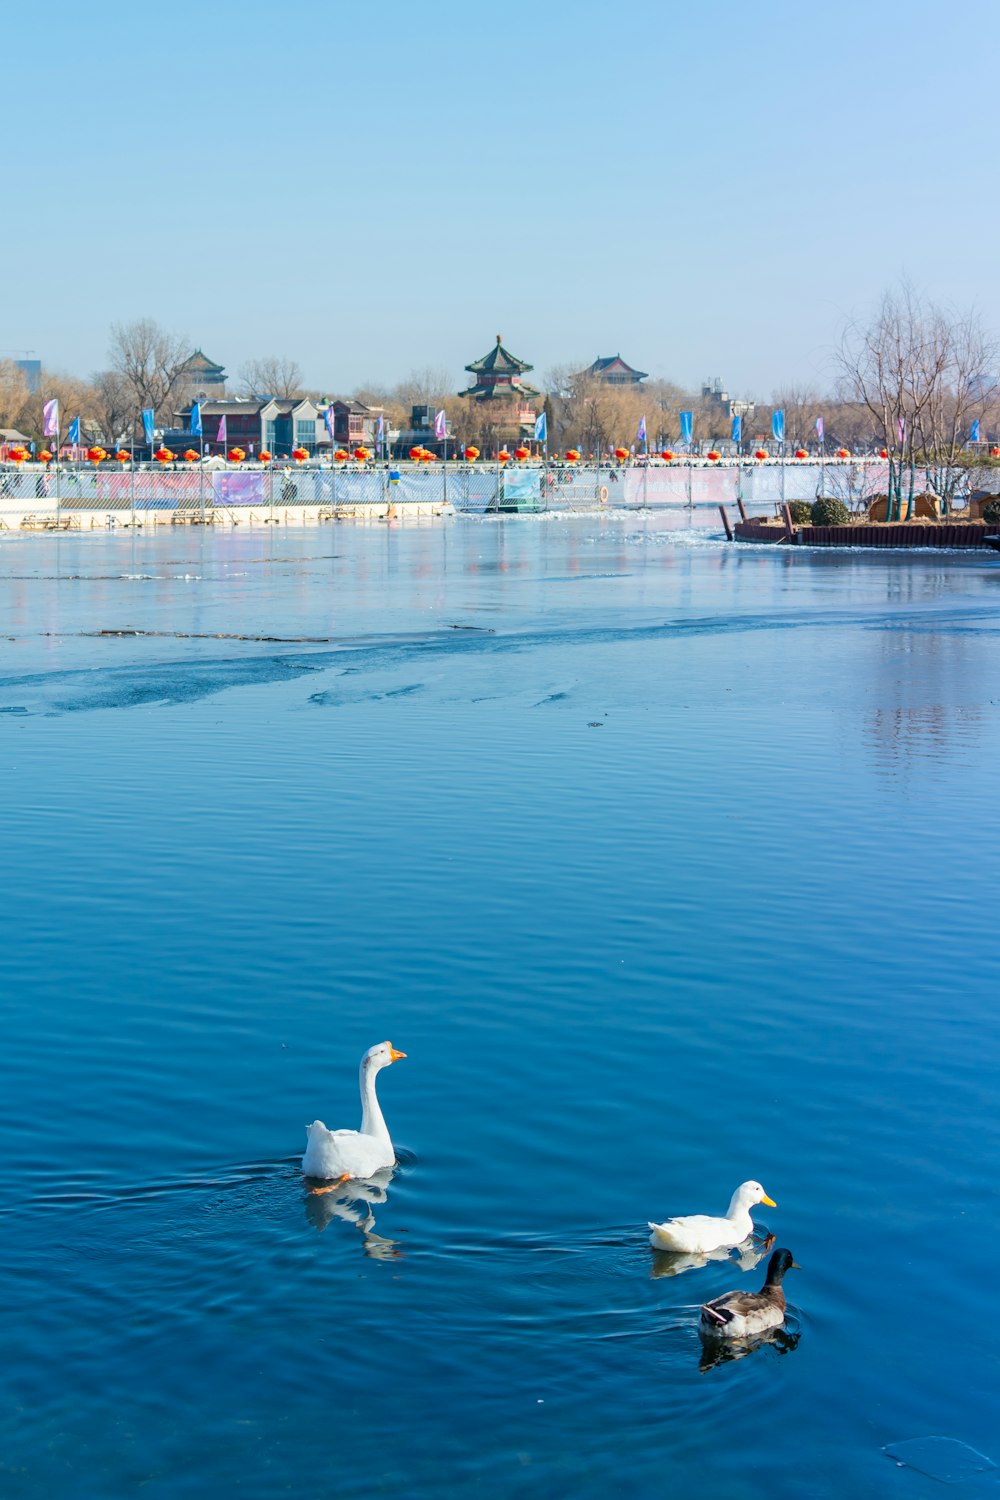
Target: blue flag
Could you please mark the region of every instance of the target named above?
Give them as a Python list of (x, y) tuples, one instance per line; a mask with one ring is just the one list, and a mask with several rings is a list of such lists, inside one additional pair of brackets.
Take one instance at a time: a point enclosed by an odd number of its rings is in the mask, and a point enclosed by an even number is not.
[(81, 419), (78, 415), (71, 423), (67, 435), (67, 440), (70, 444), (77, 445), (80, 443), (80, 429)]
[(334, 413), (332, 404), (327, 407), (324, 416), (324, 422), (332, 444), (334, 441)]
[(142, 409), (142, 422), (146, 444), (152, 445), (154, 438), (154, 409)]
[(543, 409), (536, 418), (534, 429), (534, 440), (540, 442), (547, 442), (547, 424), (546, 413)]
[(190, 431), (192, 435), (201, 436), (203, 431), (202, 425), (201, 408), (200, 403), (195, 402), (192, 406), (190, 416)]
[(739, 444), (742, 439), (742, 416), (738, 414), (733, 416), (732, 421), (732, 430), (731, 434), (733, 442)]
[(693, 437), (693, 411), (682, 411), (679, 413), (681, 437), (682, 441), (686, 444), (691, 444)]
[(378, 442), (382, 443), (384, 436), (384, 416), (380, 414), (378, 419), (376, 437)]
[(642, 443), (645, 447), (647, 440), (646, 419), (644, 415), (640, 419), (637, 431), (637, 441)]
[(783, 443), (785, 439), (785, 414), (783, 409), (776, 409), (772, 414), (772, 431), (773, 437), (776, 442)]
[(972, 422), (970, 430), (970, 441), (977, 444), (980, 440), (980, 420), (977, 419)]
[(821, 443), (824, 439), (824, 420), (822, 416), (816, 418), (816, 431), (817, 437)]

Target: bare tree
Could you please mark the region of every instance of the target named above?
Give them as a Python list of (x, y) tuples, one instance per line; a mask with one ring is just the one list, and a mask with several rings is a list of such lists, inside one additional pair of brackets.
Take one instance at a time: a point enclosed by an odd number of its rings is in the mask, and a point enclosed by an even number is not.
[[(677, 385), (663, 380), (618, 385), (577, 366), (559, 366), (548, 373), (547, 383), (553, 395), (549, 398), (552, 412), (551, 437), (556, 445), (573, 444), (589, 455), (598, 456), (612, 446), (637, 446), (640, 421), (645, 417), (648, 447), (652, 451), (676, 441), (679, 434), (679, 411), (683, 408), (694, 409), (697, 403)], [(710, 417), (714, 422), (718, 415), (707, 411), (697, 425), (700, 435), (710, 436)]]
[(886, 291), (874, 317), (866, 327), (855, 322), (845, 331), (838, 359), (847, 398), (867, 408), (878, 440), (889, 458), (889, 519), (911, 518), (919, 471), (932, 473), (936, 491), (950, 503), (962, 468), (956, 461), (966, 434), (966, 424), (986, 409), (982, 378), (994, 367), (998, 349), (974, 312), (958, 318), (929, 303), (905, 281), (897, 291)]
[(243, 364), (238, 373), (241, 393), (248, 397), (274, 397), (285, 399), (302, 396), (302, 370), (297, 362), (288, 357), (266, 356)]
[(107, 370), (95, 374), (91, 380), (91, 405), (94, 417), (100, 428), (103, 442), (109, 444), (127, 443), (131, 439), (135, 417), (135, 401), (131, 383), (117, 370)]
[(144, 407), (170, 414), (171, 397), (183, 382), (183, 367), (192, 350), (188, 340), (170, 335), (151, 319), (141, 319), (130, 324), (112, 324), (109, 355), (112, 368), (128, 384), (135, 420)]
[(29, 399), (29, 387), (24, 373), (12, 359), (2, 359), (0, 363), (0, 427), (17, 429)]

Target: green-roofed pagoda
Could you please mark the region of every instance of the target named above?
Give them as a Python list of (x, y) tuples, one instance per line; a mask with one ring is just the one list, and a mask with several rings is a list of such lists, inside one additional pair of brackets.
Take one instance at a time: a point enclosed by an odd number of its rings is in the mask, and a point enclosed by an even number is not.
[(502, 336), (498, 333), (495, 346), (484, 356), (464, 368), (475, 377), (475, 384), (458, 394), (476, 403), (483, 428), (515, 439), (528, 434), (528, 429), (533, 429), (536, 416), (544, 400), (543, 394), (521, 378), (534, 367), (513, 355), (502, 343)]

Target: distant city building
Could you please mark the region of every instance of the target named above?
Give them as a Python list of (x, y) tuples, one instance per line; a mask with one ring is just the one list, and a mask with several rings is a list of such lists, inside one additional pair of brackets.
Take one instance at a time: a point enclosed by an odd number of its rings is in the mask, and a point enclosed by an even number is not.
[(582, 374), (597, 378), (608, 384), (619, 385), (628, 385), (637, 384), (647, 378), (648, 372), (643, 372), (633, 368), (624, 361), (619, 353), (610, 357), (599, 357)]
[[(208, 400), (200, 402), (204, 452), (220, 452), (235, 447), (243, 448), (249, 455), (265, 450), (276, 456), (289, 456), (293, 448), (300, 447), (312, 453), (319, 447), (329, 444), (329, 439), (320, 417), (319, 408), (308, 398), (251, 398), (226, 400)], [(198, 446), (198, 440), (190, 433), (191, 403), (176, 414), (183, 422), (183, 426), (165, 431), (163, 436), (166, 447)], [(217, 440), (222, 417), (226, 419), (225, 442)]]
[(180, 367), (178, 384), (175, 389), (175, 400), (186, 403), (224, 400), (226, 394), (226, 371), (223, 367), (212, 362), (199, 347)]
[(464, 368), (476, 377), (475, 384), (458, 394), (482, 407), (482, 425), (508, 431), (512, 436), (527, 435), (527, 429), (533, 428), (537, 412), (544, 401), (543, 393), (522, 381), (522, 375), (534, 367), (509, 353), (502, 344), (502, 336), (497, 334), (495, 347), (485, 356)]
[(384, 418), (384, 408), (369, 406), (357, 400), (338, 398), (331, 403), (333, 414), (334, 442), (350, 451), (359, 446), (374, 448), (376, 444), (379, 418)]
[(31, 439), (16, 429), (0, 428), (0, 458), (6, 460), (8, 455), (8, 448), (17, 446), (28, 447)]
[(30, 395), (38, 394), (41, 384), (41, 373), (42, 369), (41, 360), (22, 358), (14, 361), (17, 368), (24, 374)]
[(724, 388), (719, 377), (704, 382), (702, 386), (702, 399), (711, 405), (720, 408), (727, 417), (743, 416), (752, 418), (755, 411), (755, 403), (732, 398)]

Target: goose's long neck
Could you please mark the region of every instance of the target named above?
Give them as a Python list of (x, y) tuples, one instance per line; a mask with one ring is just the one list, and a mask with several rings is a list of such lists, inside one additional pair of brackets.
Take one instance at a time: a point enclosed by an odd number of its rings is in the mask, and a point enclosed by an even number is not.
[(376, 1093), (376, 1080), (378, 1069), (368, 1066), (362, 1063), (359, 1080), (362, 1105), (362, 1115), (361, 1134), (389, 1142), (390, 1138)]

